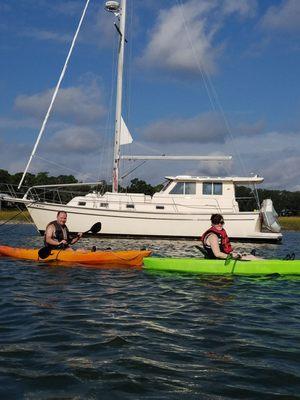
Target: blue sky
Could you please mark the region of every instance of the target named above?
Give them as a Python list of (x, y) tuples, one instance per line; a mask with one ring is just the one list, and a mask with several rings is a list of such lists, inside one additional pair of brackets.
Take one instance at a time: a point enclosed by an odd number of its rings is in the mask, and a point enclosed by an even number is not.
[[(300, 191), (300, 0), (295, 0), (128, 0), (127, 39), (123, 116), (135, 140), (134, 144), (123, 148), (125, 154), (233, 155), (233, 161), (224, 163), (174, 162), (148, 162), (124, 179), (124, 185), (136, 176), (152, 183), (160, 183), (166, 175), (186, 174), (201, 175), (246, 175), (254, 173), (265, 177), (264, 187)], [(23, 170), (37, 136), (85, 4), (87, 0), (0, 0), (0, 167), (12, 173)], [(44, 135), (30, 169), (31, 172), (48, 171), (54, 175), (72, 173), (81, 180), (110, 179), (112, 158), (115, 68), (117, 41), (113, 15), (105, 12), (103, 1), (90, 0), (90, 4), (68, 69)], [(137, 165), (121, 163), (124, 175)]]

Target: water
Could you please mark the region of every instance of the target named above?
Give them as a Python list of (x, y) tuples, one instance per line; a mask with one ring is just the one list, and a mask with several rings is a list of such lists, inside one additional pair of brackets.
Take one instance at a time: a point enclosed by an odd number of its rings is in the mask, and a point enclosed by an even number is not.
[[(283, 278), (210, 277), (175, 274), (156, 274), (138, 270), (90, 270), (86, 268), (64, 268), (0, 258), (0, 399), (208, 399), (212, 400), (235, 399), (300, 399), (300, 321), (299, 292), (300, 278)], [(173, 242), (84, 239), (84, 245), (108, 248), (151, 247), (156, 254), (187, 256), (198, 254), (192, 242)], [(28, 224), (0, 230), (0, 242), (17, 246), (42, 246), (42, 240)], [(285, 234), (283, 245), (258, 245), (258, 253), (268, 258), (281, 257), (293, 250), (299, 258), (300, 233), (290, 232)], [(242, 245), (240, 250), (250, 250), (254, 245)]]

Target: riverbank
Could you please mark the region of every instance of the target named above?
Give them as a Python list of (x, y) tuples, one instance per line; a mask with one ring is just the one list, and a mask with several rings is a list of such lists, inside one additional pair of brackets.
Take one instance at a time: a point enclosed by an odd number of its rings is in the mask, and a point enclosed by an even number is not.
[(22, 222), (27, 223), (32, 221), (28, 211), (27, 210), (23, 210), (22, 212), (19, 210), (1, 210), (0, 213), (0, 221), (6, 222), (4, 221), (18, 222)]
[(288, 217), (279, 217), (279, 222), (283, 230), (298, 231), (300, 231), (300, 216), (290, 216)]
[[(0, 211), (0, 220), (3, 221), (11, 220), (12, 222), (16, 221), (20, 222), (27, 222), (31, 221), (30, 215), (29, 215), (28, 211), (23, 211), (21, 214), (19, 210), (4, 210)], [(279, 217), (279, 221), (281, 226), (283, 230), (300, 231), (300, 216), (290, 216), (288, 217)]]

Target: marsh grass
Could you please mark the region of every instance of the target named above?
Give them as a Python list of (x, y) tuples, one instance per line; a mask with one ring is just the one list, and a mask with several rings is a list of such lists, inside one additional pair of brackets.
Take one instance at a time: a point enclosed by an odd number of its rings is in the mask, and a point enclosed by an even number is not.
[(283, 230), (291, 230), (300, 231), (300, 216), (290, 216), (286, 217), (279, 217), (279, 222), (282, 227)]
[(27, 222), (31, 221), (31, 218), (27, 210), (25, 210), (21, 213), (20, 214), (20, 210), (1, 210), (0, 213), (0, 220), (3, 221), (11, 220), (12, 222), (17, 221)]

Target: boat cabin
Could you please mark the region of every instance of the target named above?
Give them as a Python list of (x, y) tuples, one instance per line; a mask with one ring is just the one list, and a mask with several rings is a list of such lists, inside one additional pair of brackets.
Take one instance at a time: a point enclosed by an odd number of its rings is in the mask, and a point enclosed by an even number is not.
[(164, 212), (176, 213), (177, 212), (188, 213), (195, 212), (224, 212), (235, 213), (239, 212), (239, 205), (235, 197), (235, 185), (241, 185), (254, 184), (263, 182), (263, 178), (257, 176), (251, 177), (220, 177), (178, 176), (171, 177), (166, 177), (167, 182), (161, 191), (154, 194), (152, 197), (147, 195), (135, 193), (114, 193), (108, 192), (103, 195), (94, 192), (80, 198), (76, 197), (69, 202), (68, 205), (105, 209), (116, 209), (129, 211), (141, 211)]

